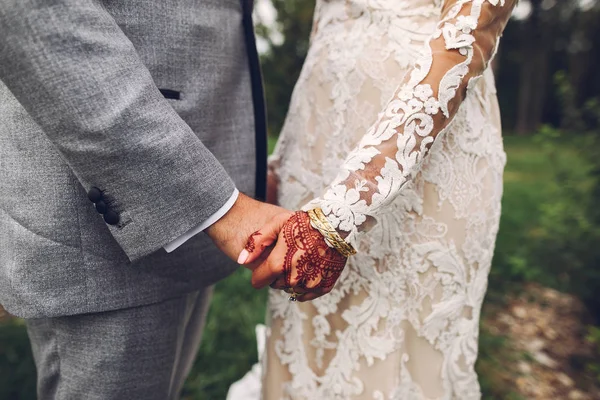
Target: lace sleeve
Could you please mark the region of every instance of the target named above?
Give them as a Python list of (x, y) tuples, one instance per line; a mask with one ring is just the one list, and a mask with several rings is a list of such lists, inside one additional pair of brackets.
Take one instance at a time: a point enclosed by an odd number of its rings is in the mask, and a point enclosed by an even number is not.
[(374, 125), (370, 128), (357, 147), (347, 157), (338, 176), (322, 197), (313, 200), (302, 209), (306, 210), (320, 206), (330, 222), (355, 248), (359, 232), (368, 231), (375, 223), (377, 215), (385, 211), (386, 205), (392, 202), (406, 184), (418, 171), (430, 147), (438, 135), (443, 133), (456, 113), (468, 91), (482, 75), (495, 53), (502, 32), (515, 5), (518, 0), (446, 0), (443, 5), (442, 14), (436, 30), (425, 46), (422, 57), (418, 59)]

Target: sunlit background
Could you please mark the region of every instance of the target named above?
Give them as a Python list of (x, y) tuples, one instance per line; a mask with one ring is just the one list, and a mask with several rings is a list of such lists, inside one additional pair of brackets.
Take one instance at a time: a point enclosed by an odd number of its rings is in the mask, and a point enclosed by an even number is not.
[[(600, 0), (521, 0), (505, 32), (500, 50), (494, 62), (508, 158), (501, 226), (481, 324), (480, 355), (477, 367), (485, 399), (564, 399), (573, 400), (600, 399), (600, 179)], [(240, 270), (217, 287), (198, 360), (186, 385), (184, 399), (224, 399), (229, 385), (244, 375), (257, 360), (254, 326), (264, 321), (266, 292), (250, 288), (248, 271)], [(255, 15), (267, 97), (271, 149), (282, 125), (291, 93), (307, 50), (314, 0), (257, 0)], [(5, 318), (0, 324), (0, 400), (35, 400), (35, 371), (24, 326), (18, 319)]]

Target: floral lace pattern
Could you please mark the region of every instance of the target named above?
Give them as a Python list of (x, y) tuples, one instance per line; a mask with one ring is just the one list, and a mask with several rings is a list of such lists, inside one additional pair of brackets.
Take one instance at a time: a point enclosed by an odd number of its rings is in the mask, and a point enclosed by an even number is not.
[(263, 398), (268, 399), (403, 399), (480, 399), (480, 393), (474, 368), (477, 352), (479, 313), (485, 292), (499, 220), (503, 170), (505, 162), (493, 76), (488, 67), (515, 0), (318, 0), (310, 49), (292, 98), (290, 110), (271, 164), (280, 179), (279, 196), (282, 206), (292, 209), (319, 205), (332, 223), (360, 253), (351, 258), (334, 291), (310, 304), (289, 303), (285, 294), (272, 291), (269, 304), (271, 331), (267, 344)]

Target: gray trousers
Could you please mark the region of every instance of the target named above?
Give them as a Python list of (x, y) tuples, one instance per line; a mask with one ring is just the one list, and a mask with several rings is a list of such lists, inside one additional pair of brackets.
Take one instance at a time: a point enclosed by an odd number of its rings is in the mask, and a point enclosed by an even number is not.
[(38, 373), (38, 400), (178, 400), (184, 382), (192, 366), (198, 349), (212, 291), (211, 287), (181, 297), (150, 305), (100, 313), (43, 319), (26, 320)]

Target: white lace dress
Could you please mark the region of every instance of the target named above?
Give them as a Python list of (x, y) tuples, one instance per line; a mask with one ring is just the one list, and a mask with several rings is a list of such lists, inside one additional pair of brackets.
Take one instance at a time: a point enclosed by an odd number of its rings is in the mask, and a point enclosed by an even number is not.
[(503, 170), (505, 162), (494, 78), (488, 65), (516, 0), (317, 0), (310, 50), (293, 94), (288, 116), (271, 164), (279, 179), (279, 203), (290, 210), (320, 206), (330, 221), (357, 249), (333, 291), (311, 303), (291, 303), (284, 292), (271, 291), (268, 308), (270, 327), (263, 362), (262, 396), (266, 400), (348, 400), (479, 399), (481, 395), (474, 367), (477, 355), (479, 318), (499, 224)]

